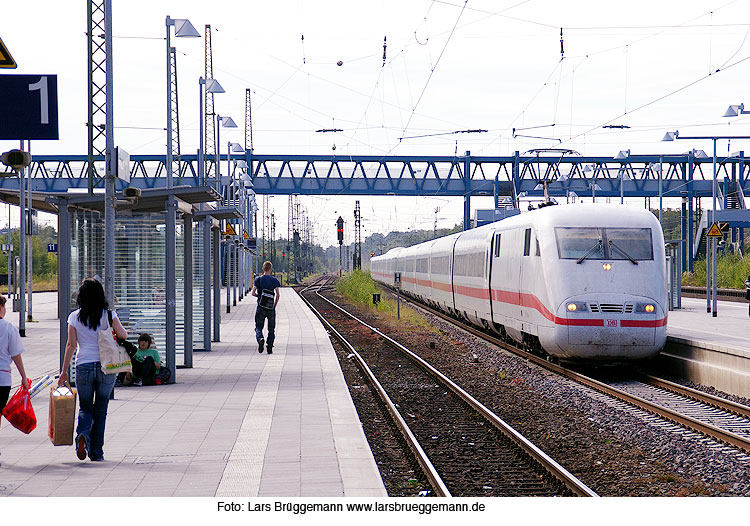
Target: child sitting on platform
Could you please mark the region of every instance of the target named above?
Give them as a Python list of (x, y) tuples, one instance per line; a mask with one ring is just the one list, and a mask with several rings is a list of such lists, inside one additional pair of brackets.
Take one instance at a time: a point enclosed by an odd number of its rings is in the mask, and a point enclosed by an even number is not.
[(162, 366), (160, 360), (159, 352), (154, 348), (154, 341), (150, 334), (144, 333), (138, 337), (138, 351), (131, 357), (132, 367), (132, 373), (125, 373), (121, 380), (123, 386), (136, 385), (139, 383), (142, 385), (154, 385)]

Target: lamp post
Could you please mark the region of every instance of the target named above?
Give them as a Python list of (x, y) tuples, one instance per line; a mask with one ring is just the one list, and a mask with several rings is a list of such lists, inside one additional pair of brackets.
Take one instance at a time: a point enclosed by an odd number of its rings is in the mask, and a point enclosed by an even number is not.
[[(230, 178), (230, 183), (227, 188), (228, 196), (233, 204), (237, 207), (239, 194), (238, 189), (238, 180), (235, 179), (231, 170), (231, 153), (244, 153), (244, 149), (237, 143), (228, 142), (228, 153), (227, 157), (228, 167), (228, 175)], [(234, 243), (233, 254), (231, 261), (234, 266), (234, 275), (230, 274), (232, 277), (232, 306), (237, 306), (237, 287), (239, 280), (239, 247), (237, 243)], [(238, 230), (237, 235), (241, 235)]]
[(204, 100), (203, 89), (204, 85), (207, 93), (225, 93), (225, 91), (216, 79), (205, 79), (201, 76), (199, 79), (199, 158), (199, 164), (198, 169), (199, 181), (201, 185), (206, 185), (205, 176), (204, 141), (205, 132), (204, 131), (204, 111), (203, 100)]
[(224, 189), (221, 182), (220, 169), (220, 129), (222, 126), (226, 128), (236, 128), (238, 127), (231, 117), (223, 116), (216, 114), (216, 170), (219, 193), (224, 195)]
[[(216, 114), (216, 159), (215, 163), (216, 169), (217, 183), (221, 196), (225, 193), (221, 182), (220, 167), (220, 128), (223, 126), (227, 128), (237, 128), (236, 124), (231, 117), (223, 116)], [(227, 291), (227, 302), (226, 307), (227, 313), (230, 313), (230, 295), (229, 272), (229, 262), (230, 244), (225, 242), (224, 258), (227, 263), (227, 270), (225, 274)], [(215, 314), (218, 318), (220, 309), (217, 304), (215, 307)], [(224, 196), (224, 201), (226, 206), (228, 196)]]
[[(204, 273), (203, 286), (204, 330), (204, 350), (209, 351), (211, 347), (211, 252), (211, 234), (212, 218), (207, 215), (204, 220), (203, 231), (203, 263)], [(198, 176), (199, 184), (206, 186), (204, 148), (205, 141), (204, 120), (204, 97), (203, 93), (204, 85), (207, 93), (224, 93), (225, 91), (216, 79), (206, 79), (199, 77), (199, 139), (198, 162)], [(203, 211), (203, 203), (199, 206)]]
[[(166, 295), (166, 333), (165, 344), (167, 351), (167, 367), (175, 372), (176, 318), (176, 220), (177, 204), (175, 196), (170, 194), (167, 198), (166, 207), (165, 255), (166, 277), (165, 289)], [(167, 127), (167, 153), (166, 158), (167, 180), (167, 189), (171, 191), (173, 187), (172, 164), (172, 95), (171, 40), (171, 32), (170, 27), (175, 26), (175, 37), (200, 37), (200, 35), (187, 19), (172, 19), (167, 15), (166, 20), (166, 45)]]
[[(662, 141), (684, 140), (711, 140), (713, 143), (713, 162), (712, 195), (713, 205), (710, 220), (712, 226), (715, 222), (717, 199), (717, 171), (716, 167), (717, 155), (717, 140), (722, 139), (750, 139), (750, 136), (681, 136), (677, 130), (674, 132), (667, 132), (662, 139)], [(712, 313), (713, 318), (717, 316), (717, 246), (716, 239), (712, 237), (711, 242), (711, 269), (709, 272), (708, 257), (706, 266), (707, 278), (707, 312)], [(732, 115), (725, 114), (725, 116), (734, 116), (740, 113), (735, 113)], [(744, 106), (741, 110), (738, 105), (738, 111), (744, 111)], [(728, 112), (734, 107), (730, 106)]]
[(201, 36), (188, 19), (173, 19), (168, 16), (166, 18), (166, 62), (167, 66), (166, 70), (167, 90), (167, 156), (166, 160), (167, 174), (167, 188), (171, 189), (173, 185), (172, 170), (172, 121), (171, 117), (172, 109), (172, 96), (171, 92), (172, 78), (172, 65), (170, 55), (172, 50), (171, 43), (171, 32), (170, 27), (175, 27), (175, 37), (199, 37)]

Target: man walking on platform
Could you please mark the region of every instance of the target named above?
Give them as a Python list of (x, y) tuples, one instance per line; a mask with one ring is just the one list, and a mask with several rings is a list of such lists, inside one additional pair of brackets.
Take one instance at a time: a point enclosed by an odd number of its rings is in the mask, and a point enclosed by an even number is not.
[(263, 275), (256, 278), (254, 282), (251, 294), (258, 298), (258, 304), (255, 316), (255, 330), (259, 353), (263, 352), (266, 341), (263, 336), (263, 329), (266, 318), (268, 320), (267, 354), (272, 354), (273, 345), (275, 338), (276, 310), (275, 310), (280, 298), (280, 293), (279, 288), (282, 286), (276, 277), (272, 276), (273, 267), (271, 261), (265, 261), (262, 267)]

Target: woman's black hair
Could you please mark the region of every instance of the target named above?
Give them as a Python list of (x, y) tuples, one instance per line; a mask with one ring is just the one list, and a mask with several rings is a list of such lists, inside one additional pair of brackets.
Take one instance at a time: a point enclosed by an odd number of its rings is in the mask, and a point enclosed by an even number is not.
[(93, 330), (97, 330), (102, 316), (102, 313), (109, 308), (102, 285), (99, 281), (93, 278), (86, 278), (81, 285), (78, 292), (77, 303), (80, 308), (79, 319), (83, 324)]
[(149, 346), (151, 346), (155, 343), (151, 335), (147, 333), (141, 333), (138, 339), (139, 343), (140, 341), (144, 341), (148, 342)]

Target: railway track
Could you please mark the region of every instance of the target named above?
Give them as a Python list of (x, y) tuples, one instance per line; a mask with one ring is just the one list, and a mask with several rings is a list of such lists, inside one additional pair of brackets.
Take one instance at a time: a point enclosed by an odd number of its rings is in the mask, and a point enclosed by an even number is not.
[(750, 407), (739, 404), (692, 389), (652, 376), (633, 373), (626, 379), (598, 379), (572, 369), (558, 365), (538, 356), (423, 304), (414, 302), (401, 296), (401, 300), (441, 318), (482, 339), (531, 361), (560, 375), (585, 385), (610, 397), (630, 405), (719, 442), (750, 453)]
[[(436, 495), (443, 496), (559, 496), (567, 495), (596, 496), (591, 490), (502, 420), (449, 379), (404, 346), (318, 293), (328, 280), (321, 280), (299, 293), (330, 331), (357, 359), (361, 368), (377, 391), (425, 474)], [(359, 348), (336, 329), (329, 319), (338, 325), (355, 324), (363, 328), (369, 344)], [(379, 345), (372, 347), (372, 334), (379, 335)]]

